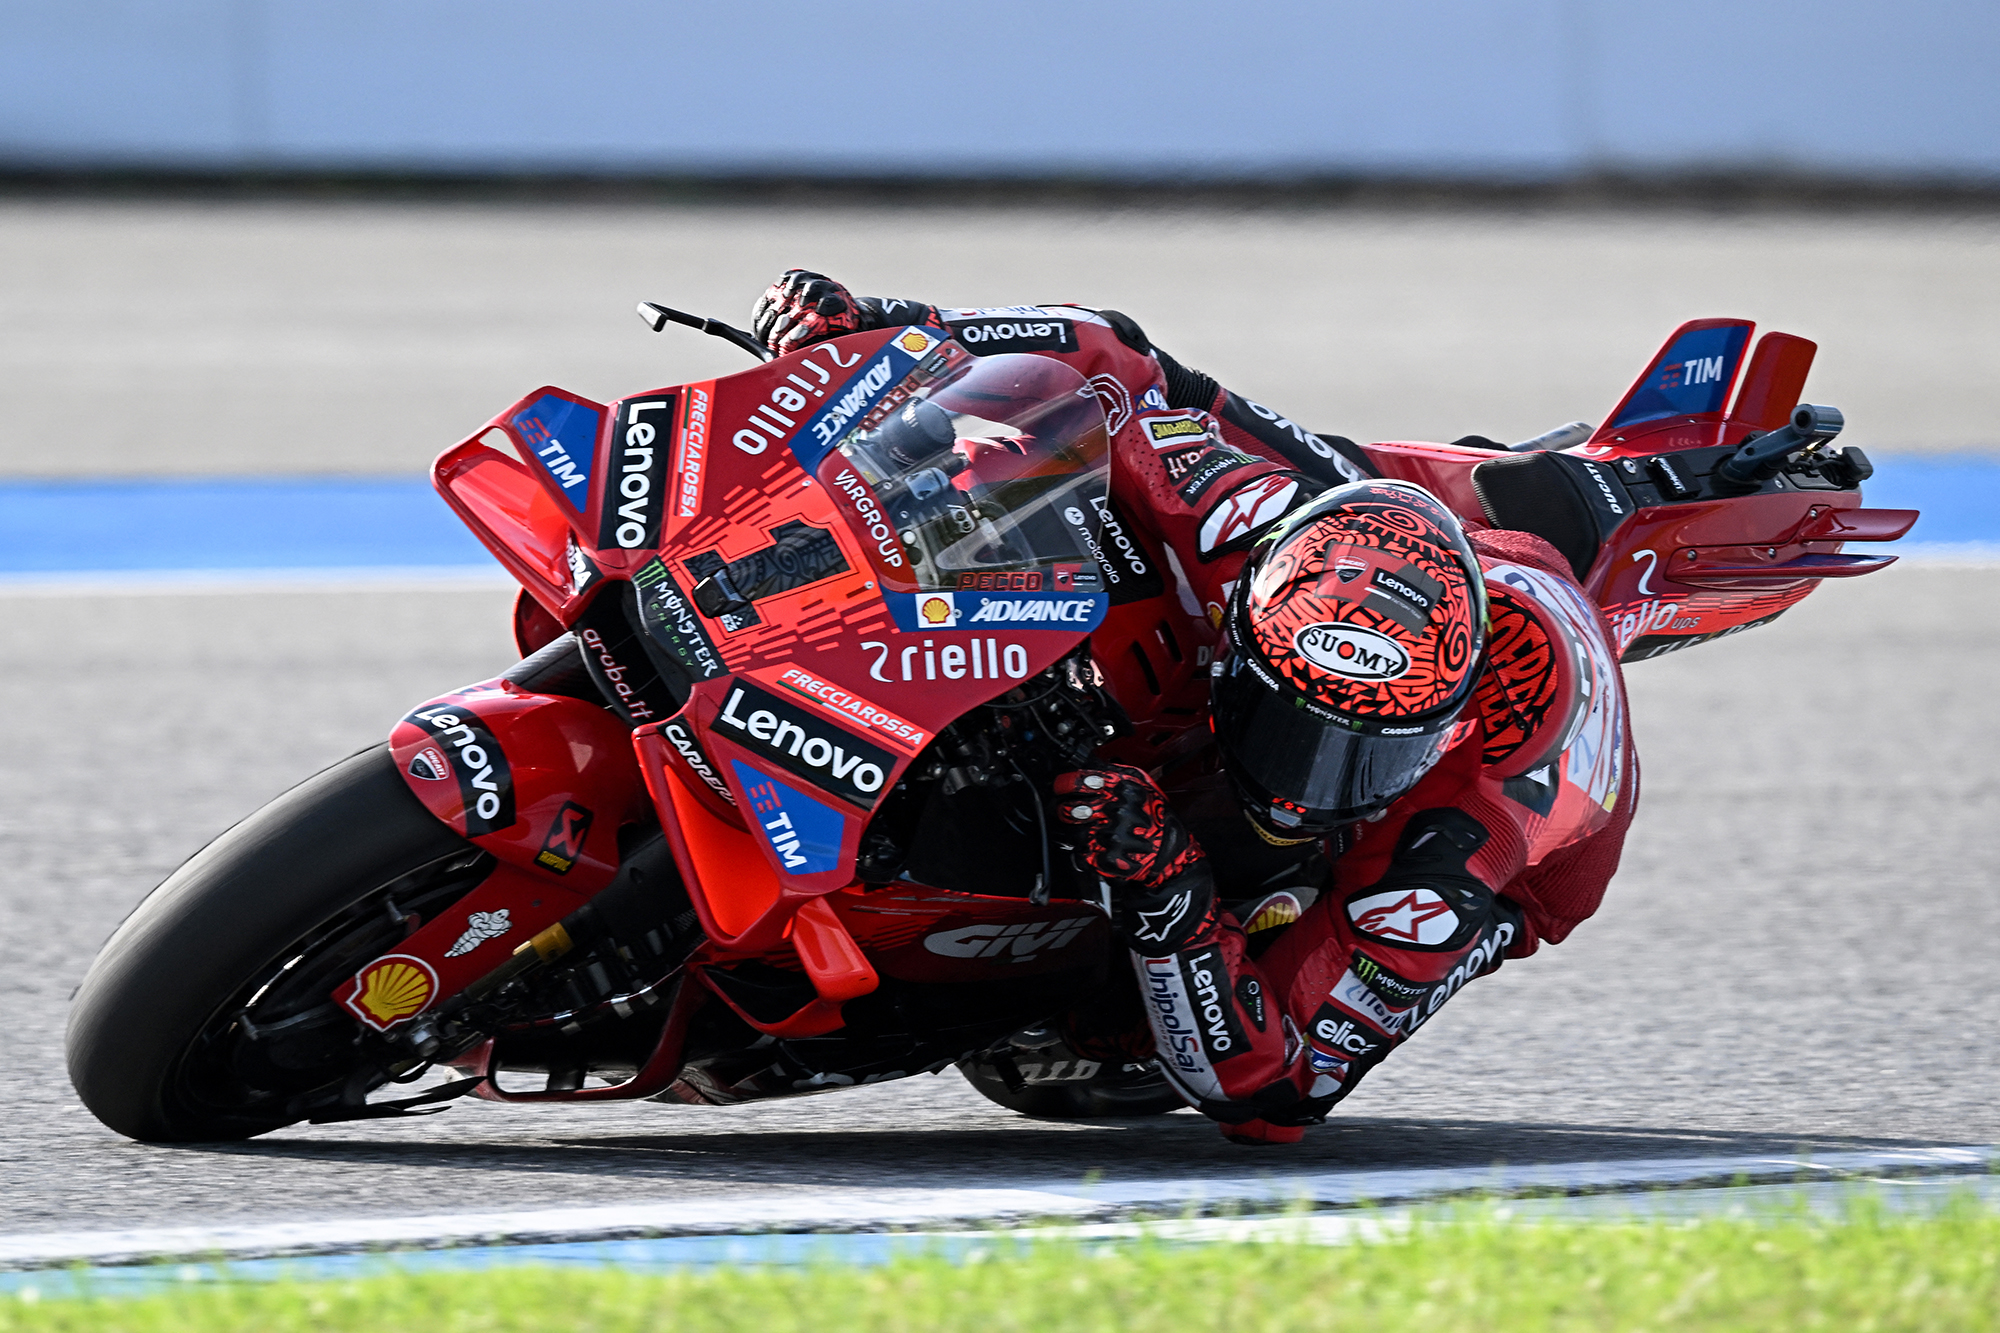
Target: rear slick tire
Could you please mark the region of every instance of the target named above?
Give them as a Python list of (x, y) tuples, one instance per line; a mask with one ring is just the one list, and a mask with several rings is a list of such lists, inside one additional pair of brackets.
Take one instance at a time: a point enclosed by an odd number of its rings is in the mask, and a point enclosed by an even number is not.
[[(407, 788), (385, 744), (349, 757), (284, 794), (204, 847), (140, 903), (105, 944), (78, 989), (66, 1029), (67, 1064), (82, 1102), (111, 1130), (141, 1141), (190, 1142), (242, 1140), (304, 1118), (300, 1104), (344, 1083), (367, 1059), (366, 1029), (325, 998), (334, 985), (472, 889), (487, 873), (485, 856), (430, 813)], [(253, 1003), (259, 1016), (256, 1029), (242, 1022)], [(286, 1030), (272, 1039), (273, 1019)]]

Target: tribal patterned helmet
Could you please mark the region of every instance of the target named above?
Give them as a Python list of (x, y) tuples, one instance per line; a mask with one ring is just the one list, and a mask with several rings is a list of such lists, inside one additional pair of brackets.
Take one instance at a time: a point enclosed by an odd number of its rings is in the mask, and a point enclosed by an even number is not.
[(1224, 762), (1261, 831), (1280, 840), (1316, 837), (1383, 808), (1417, 783), (1438, 759), (1476, 683), (1486, 621), (1486, 597), (1480, 567), (1456, 517), (1428, 491), (1403, 481), (1367, 481), (1336, 488), (1290, 515), (1252, 550), (1232, 596), (1226, 624), (1230, 654), (1214, 669), (1213, 696), (1216, 733)]

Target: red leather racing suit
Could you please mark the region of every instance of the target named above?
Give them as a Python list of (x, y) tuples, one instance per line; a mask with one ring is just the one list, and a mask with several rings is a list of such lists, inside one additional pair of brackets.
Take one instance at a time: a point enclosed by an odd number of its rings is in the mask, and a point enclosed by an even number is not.
[[(1216, 775), (1162, 783), (1216, 867), (1221, 908), (1192, 944), (1169, 956), (1133, 958), (1160, 1064), (1185, 1097), (1239, 1138), (1289, 1139), (1327, 1110), (1469, 981), (1564, 937), (1599, 906), (1637, 802), (1638, 776), (1621, 673), (1600, 617), (1554, 549), (1535, 536), (1466, 524), (1490, 592), (1487, 662), (1475, 695), (1437, 766), (1390, 808), (1322, 849), (1261, 847)], [(1104, 406), (1114, 445), (1107, 537), (1130, 537), (1134, 550), (1105, 552), (1116, 619), (1121, 582), (1145, 583), (1146, 561), (1165, 565), (1189, 633), (1208, 633), (1191, 658), (1205, 665), (1246, 548), (1270, 523), (1322, 488), (1377, 475), (1367, 453), (1343, 438), (1315, 436), (1159, 353), (1126, 316), (1065, 306), (933, 310), (902, 302), (868, 302), (885, 324), (938, 318), (974, 353), (1029, 352), (1065, 360), (1086, 378)], [(1288, 889), (1309, 905), (1288, 929), (1247, 933), (1271, 889)]]

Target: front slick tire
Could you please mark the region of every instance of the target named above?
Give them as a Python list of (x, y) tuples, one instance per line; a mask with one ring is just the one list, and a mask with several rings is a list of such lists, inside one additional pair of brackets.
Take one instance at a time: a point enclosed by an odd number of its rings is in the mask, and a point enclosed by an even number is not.
[(407, 789), (385, 744), (351, 756), (286, 793), (207, 845), (140, 903), (97, 956), (76, 994), (66, 1034), (70, 1080), (85, 1104), (109, 1129), (144, 1142), (238, 1141), (297, 1121), (360, 1073), (371, 1084), (382, 1052), (357, 1021), (326, 997), (335, 986), (470, 890), (487, 874), (488, 858), (429, 813)]

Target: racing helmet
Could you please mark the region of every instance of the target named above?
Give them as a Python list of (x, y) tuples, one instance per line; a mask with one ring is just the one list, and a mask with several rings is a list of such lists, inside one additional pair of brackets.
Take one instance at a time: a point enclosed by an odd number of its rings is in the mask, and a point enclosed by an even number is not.
[(1213, 721), (1222, 760), (1259, 834), (1274, 842), (1305, 842), (1379, 811), (1416, 784), (1446, 750), (1457, 719), (1474, 691), (1486, 628), (1486, 596), (1480, 566), (1457, 518), (1427, 490), (1403, 481), (1364, 481), (1329, 490), (1285, 518), (1253, 548), (1236, 583), (1225, 618), (1227, 653), (1212, 669)]

